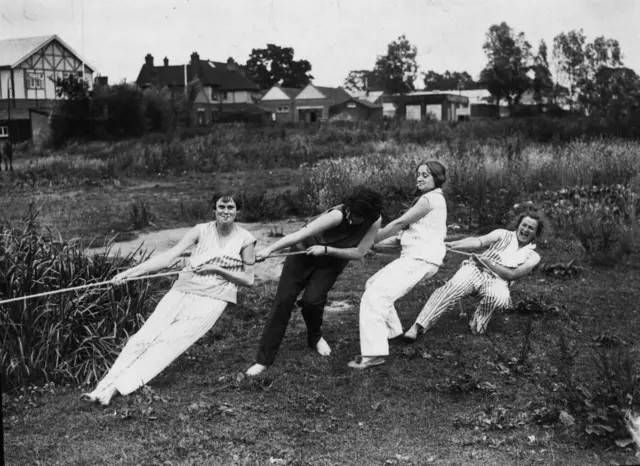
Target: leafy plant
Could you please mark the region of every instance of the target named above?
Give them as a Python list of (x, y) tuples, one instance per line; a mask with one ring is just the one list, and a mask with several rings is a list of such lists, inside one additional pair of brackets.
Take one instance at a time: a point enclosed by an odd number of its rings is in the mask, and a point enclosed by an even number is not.
[[(95, 382), (115, 358), (122, 341), (139, 328), (154, 302), (152, 298), (152, 284), (144, 281), (135, 281), (120, 287), (100, 286), (0, 305), (0, 341), (3, 349), (0, 360), (3, 388), (8, 389), (30, 382), (64, 381), (78, 383)], [(137, 251), (125, 257), (111, 256), (108, 247), (103, 254), (87, 255), (82, 245), (76, 241), (65, 242), (50, 231), (41, 229), (37, 221), (37, 211), (30, 209), (20, 227), (3, 226), (0, 230), (0, 300), (106, 281), (135, 262)]]

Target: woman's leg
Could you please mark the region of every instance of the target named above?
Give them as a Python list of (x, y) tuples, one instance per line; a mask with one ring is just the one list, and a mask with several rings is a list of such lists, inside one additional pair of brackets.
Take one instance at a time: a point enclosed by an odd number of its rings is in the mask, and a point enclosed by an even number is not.
[(227, 303), (216, 299), (170, 291), (158, 306), (159, 314), (154, 313), (139, 332), (127, 342), (121, 354), (101, 383), (89, 396), (107, 405), (117, 390), (124, 395), (131, 393), (151, 380), (206, 333), (215, 323), (226, 307)]
[(178, 292), (170, 290), (160, 301), (153, 312), (138, 331), (129, 338), (116, 360), (107, 373), (103, 377), (96, 387), (88, 396), (92, 398), (110, 398), (115, 392), (114, 382), (120, 374), (128, 368), (136, 358), (140, 348), (144, 346), (144, 342), (153, 336), (161, 332), (169, 323), (173, 318), (177, 312), (177, 304), (182, 296), (182, 294)]
[[(326, 356), (330, 353), (330, 349), (328, 345), (322, 338), (322, 327), (324, 310), (327, 300), (327, 295), (346, 266), (342, 264), (337, 264), (333, 266), (317, 268), (311, 275), (302, 297), (298, 302), (307, 328), (307, 342), (310, 348), (317, 349), (322, 355)], [(321, 348), (318, 348), (318, 342), (323, 341)]]
[(431, 276), (437, 272), (438, 266), (421, 261), (401, 257), (390, 263), (368, 280), (360, 305), (360, 338), (361, 354), (366, 357), (373, 356), (387, 356), (389, 352), (388, 339), (402, 334), (402, 327), (393, 303), (409, 292), (415, 285), (427, 275)]
[(481, 334), (485, 332), (492, 315), (495, 310), (508, 308), (511, 304), (510, 292), (506, 281), (493, 277), (487, 277), (483, 286), (480, 291), (482, 298), (476, 310), (470, 323), (471, 330), (475, 333)]
[(285, 260), (272, 308), (264, 328), (259, 345), (256, 360), (257, 364), (264, 367), (273, 364), (276, 356), (285, 334), (297, 297), (307, 284), (309, 274), (313, 271), (312, 263), (309, 258), (304, 257), (290, 256)]
[(478, 268), (472, 263), (465, 262), (452, 278), (444, 285), (434, 291), (416, 319), (415, 323), (407, 337), (413, 339), (418, 326), (425, 331), (432, 327), (441, 316), (445, 312), (449, 309), (461, 298), (480, 288), (483, 282), (482, 274)]

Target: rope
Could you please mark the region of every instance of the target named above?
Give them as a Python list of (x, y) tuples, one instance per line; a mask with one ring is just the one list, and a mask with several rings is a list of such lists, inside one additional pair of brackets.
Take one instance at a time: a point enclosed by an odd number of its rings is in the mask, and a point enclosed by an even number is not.
[[(112, 280), (111, 280), (88, 284), (67, 288), (14, 298), (6, 300), (0, 301), (0, 305), (25, 300), (73, 291), (108, 285), (113, 285)], [(125, 279), (124, 281), (131, 281), (154, 278), (173, 275), (183, 272), (189, 272), (195, 270), (192, 268), (185, 268), (185, 269), (135, 277)], [(263, 260), (274, 257), (281, 257), (295, 255), (306, 254), (306, 251), (300, 251), (298, 252), (293, 252), (276, 254), (272, 254), (264, 259)]]
[[(9, 299), (8, 300), (0, 301), (0, 305), (18, 301), (57, 294), (72, 291), (107, 285), (113, 285), (112, 280), (94, 283), (93, 283), (57, 290)], [(181, 270), (177, 270), (155, 274), (128, 278), (123, 281), (132, 281), (165, 276), (173, 275), (178, 273), (191, 271), (193, 269), (185, 269)]]

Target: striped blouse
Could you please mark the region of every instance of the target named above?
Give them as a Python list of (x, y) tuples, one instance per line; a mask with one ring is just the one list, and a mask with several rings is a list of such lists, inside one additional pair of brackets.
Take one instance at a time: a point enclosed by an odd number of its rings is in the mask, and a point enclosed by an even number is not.
[(488, 258), (505, 267), (510, 268), (516, 268), (527, 261), (531, 257), (539, 256), (535, 250), (536, 246), (531, 243), (520, 248), (517, 238), (517, 235), (515, 231), (500, 229), (501, 239), (493, 244), (484, 252), (479, 257)]
[[(191, 255), (187, 265), (191, 267), (196, 267), (205, 263), (218, 266), (227, 270), (236, 272), (243, 270), (242, 251), (248, 246), (257, 242), (256, 238), (249, 232), (240, 226), (234, 225), (235, 230), (229, 237), (225, 238), (226, 242), (223, 246), (214, 221), (209, 223), (196, 225), (200, 230), (197, 244)], [(191, 272), (181, 272), (172, 289), (179, 291), (213, 298), (233, 303), (237, 303), (237, 285), (216, 274), (198, 274)]]

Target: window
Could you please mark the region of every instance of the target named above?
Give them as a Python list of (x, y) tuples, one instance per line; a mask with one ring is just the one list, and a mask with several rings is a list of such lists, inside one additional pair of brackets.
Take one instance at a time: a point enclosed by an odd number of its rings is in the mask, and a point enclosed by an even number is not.
[(27, 89), (44, 89), (44, 80), (43, 73), (27, 73)]
[(197, 111), (197, 115), (198, 125), (204, 126), (206, 124), (206, 120), (205, 109), (198, 109)]
[(223, 101), (225, 101), (229, 100), (228, 92), (222, 92), (222, 97)]
[(6, 138), (9, 136), (8, 127), (9, 126), (0, 126), (0, 138)]
[(288, 113), (289, 111), (289, 107), (287, 106), (278, 106), (277, 108), (277, 112), (280, 113)]
[(347, 106), (349, 108), (356, 108), (356, 104), (352, 102), (350, 103), (348, 103)]
[(219, 97), (218, 92), (214, 92), (216, 91), (212, 92), (212, 99), (210, 100), (214, 101), (218, 101), (219, 99)]

